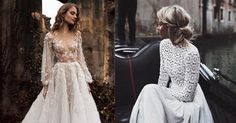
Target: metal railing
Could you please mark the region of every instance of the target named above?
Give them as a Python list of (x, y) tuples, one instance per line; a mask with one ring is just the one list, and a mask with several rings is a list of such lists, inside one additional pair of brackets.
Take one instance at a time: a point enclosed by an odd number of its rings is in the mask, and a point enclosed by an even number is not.
[(235, 81), (226, 75), (221, 72), (219, 68), (214, 68), (213, 71), (215, 72), (216, 76), (220, 76), (226, 80), (234, 84), (235, 85), (236, 85), (236, 81)]

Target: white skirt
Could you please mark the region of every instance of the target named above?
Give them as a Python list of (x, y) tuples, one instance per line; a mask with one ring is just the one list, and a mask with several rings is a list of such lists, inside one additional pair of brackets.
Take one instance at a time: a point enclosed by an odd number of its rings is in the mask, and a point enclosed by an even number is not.
[(173, 96), (171, 95), (167, 89), (156, 84), (149, 84), (144, 87), (139, 96), (133, 108), (130, 119), (130, 123), (212, 123), (214, 122), (209, 108), (204, 95), (200, 86), (201, 85), (197, 85), (193, 102), (183, 102), (178, 100)]
[(92, 96), (89, 91), (88, 86), (85, 80), (85, 76), (83, 71), (79, 63), (75, 62), (71, 62), (69, 63), (56, 63), (52, 70), (48, 87), (48, 92), (45, 100), (43, 97), (43, 90), (42, 90), (26, 115), (22, 123), (100, 123), (99, 113), (98, 113), (96, 105)]

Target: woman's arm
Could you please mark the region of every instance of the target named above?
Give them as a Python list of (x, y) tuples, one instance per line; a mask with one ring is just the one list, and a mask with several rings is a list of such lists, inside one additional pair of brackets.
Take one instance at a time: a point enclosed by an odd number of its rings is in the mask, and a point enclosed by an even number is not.
[(51, 43), (52, 37), (50, 36), (53, 36), (49, 33), (47, 33), (44, 40), (44, 45), (43, 49), (42, 62), (41, 77), (41, 79), (43, 86), (47, 86), (48, 84), (48, 80), (50, 76), (53, 65), (54, 65), (52, 49), (52, 45)]
[(77, 52), (78, 62), (79, 62), (81, 66), (83, 71), (84, 71), (85, 77), (86, 82), (88, 83), (92, 83), (93, 81), (91, 74), (88, 69), (85, 59), (83, 52), (82, 45), (82, 38), (80, 32), (78, 32), (77, 35), (78, 41), (78, 45)]
[(162, 45), (166, 45), (162, 43), (164, 42), (161, 42), (160, 47), (160, 69), (158, 81), (158, 85), (162, 86), (167, 87), (167, 86), (169, 79), (168, 73), (166, 71), (164, 67), (164, 60), (163, 51), (166, 49), (162, 47), (164, 46)]

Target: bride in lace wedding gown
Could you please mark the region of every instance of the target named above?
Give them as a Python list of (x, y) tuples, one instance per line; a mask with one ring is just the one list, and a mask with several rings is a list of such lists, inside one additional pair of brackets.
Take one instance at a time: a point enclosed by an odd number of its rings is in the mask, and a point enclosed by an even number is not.
[[(57, 15), (56, 20), (51, 32), (47, 33), (44, 42), (44, 46), (42, 64), (42, 82), (44, 87), (32, 105), (30, 109), (26, 115), (22, 123), (100, 123), (99, 112), (98, 114), (97, 108), (89, 89), (88, 83), (90, 83), (93, 81), (90, 73), (88, 70), (82, 50), (82, 41), (81, 37), (80, 32), (76, 31), (76, 25), (78, 21), (79, 9), (75, 4), (67, 3), (60, 8)], [(66, 39), (61, 37), (66, 34), (70, 34), (73, 36), (66, 36)]]
[[(130, 119), (130, 123), (212, 123), (214, 122), (210, 111), (204, 95), (200, 86), (198, 83), (199, 76), (200, 58), (198, 50), (195, 46), (188, 42), (192, 35), (192, 30), (188, 26), (190, 17), (186, 11), (181, 7), (177, 5), (174, 5), (165, 7), (158, 11), (157, 15), (159, 23), (157, 28), (161, 36), (166, 39), (162, 40), (160, 44), (160, 75), (158, 80), (158, 84), (150, 84), (145, 86), (141, 92), (133, 108)], [(170, 81), (169, 88), (168, 85), (169, 80)]]

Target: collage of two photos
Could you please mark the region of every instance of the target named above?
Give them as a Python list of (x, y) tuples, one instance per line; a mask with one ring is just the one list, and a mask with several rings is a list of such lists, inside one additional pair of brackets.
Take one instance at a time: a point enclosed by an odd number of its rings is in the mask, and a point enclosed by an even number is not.
[(236, 1), (232, 0), (125, 0), (41, 0), (34, 1), (27, 0), (1, 1), (1, 54), (1, 62), (0, 67), (1, 71), (0, 118), (2, 123), (178, 123), (233, 123), (236, 119), (236, 75), (235, 43), (236, 35)]

